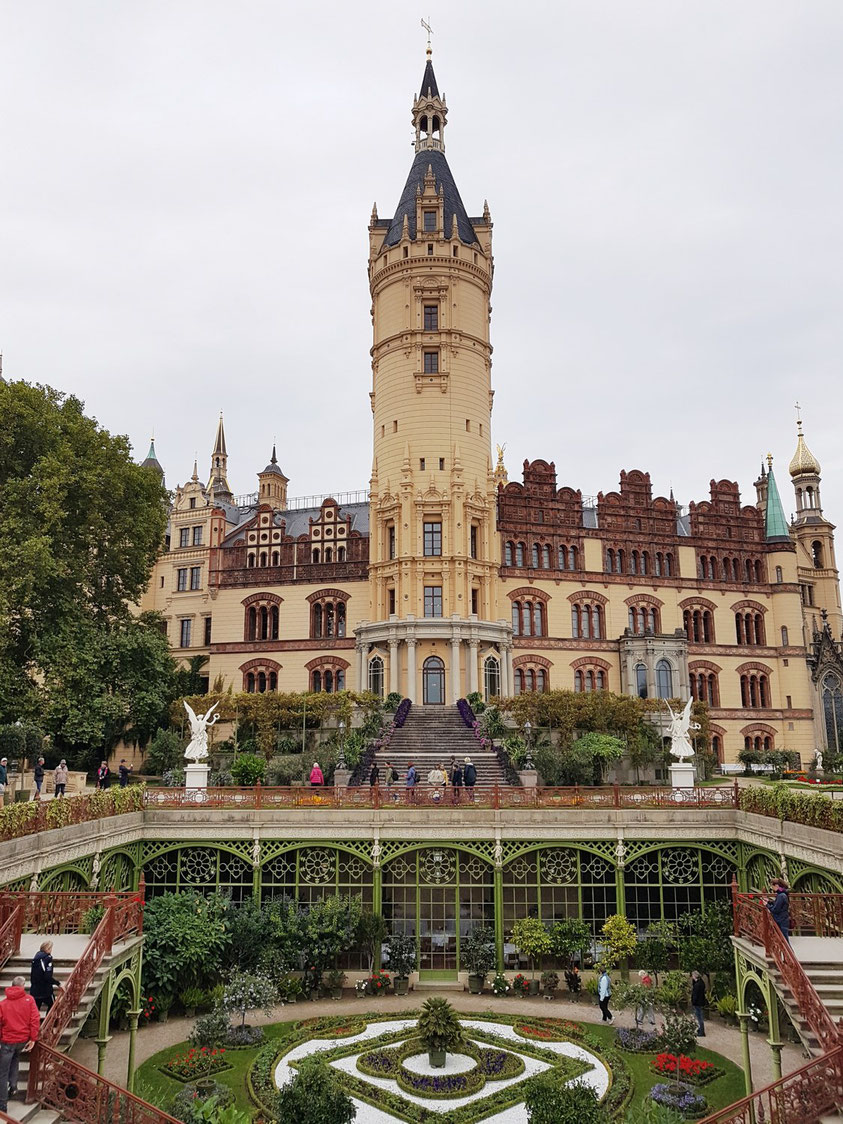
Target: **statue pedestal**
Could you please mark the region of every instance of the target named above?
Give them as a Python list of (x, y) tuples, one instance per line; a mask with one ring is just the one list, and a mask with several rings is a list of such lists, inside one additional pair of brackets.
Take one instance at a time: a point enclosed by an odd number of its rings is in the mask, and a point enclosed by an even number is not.
[(519, 778), (523, 788), (533, 788), (537, 787), (538, 781), (538, 772), (534, 769), (523, 769), (518, 771)]
[(693, 763), (689, 761), (681, 761), (669, 765), (670, 781), (672, 788), (693, 788), (696, 784), (696, 772)]
[(208, 762), (193, 762), (185, 766), (185, 788), (187, 791), (196, 790), (203, 790), (207, 788), (210, 769)]
[(352, 769), (337, 767), (334, 773), (334, 787), (343, 789), (348, 787), (352, 771)]

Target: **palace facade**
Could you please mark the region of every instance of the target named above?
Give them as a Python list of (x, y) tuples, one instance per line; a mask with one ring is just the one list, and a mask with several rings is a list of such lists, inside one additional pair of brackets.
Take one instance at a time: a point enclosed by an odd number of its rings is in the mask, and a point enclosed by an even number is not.
[[(796, 515), (788, 522), (771, 459), (761, 467), (752, 504), (743, 504), (737, 482), (711, 480), (708, 498), (685, 506), (653, 493), (648, 472), (621, 471), (618, 488), (591, 498), (558, 480), (553, 461), (524, 461), (522, 482), (509, 481), (501, 452), (492, 458), (490, 304), (493, 273), (492, 222), (488, 206), (469, 216), (444, 154), (447, 113), (428, 54), (420, 91), (412, 106), (415, 156), (395, 213), (383, 220), (373, 208), (368, 230), (373, 327), (372, 365), (373, 467), (368, 491), (292, 500), (274, 449), (252, 495), (236, 498), (229, 484), (224, 425), (220, 416), (207, 480), (197, 474), (175, 489), (167, 540), (141, 608), (160, 612), (178, 657), (208, 656), (205, 675), (238, 691), (370, 689), (382, 694), (394, 690), (427, 705), (449, 703), (476, 689), (490, 696), (551, 689), (606, 690), (650, 697), (704, 699), (710, 707), (712, 747), (722, 761), (733, 761), (742, 747), (797, 750), (806, 764), (818, 749), (843, 750), (843, 659), (838, 641), (843, 623), (832, 525), (822, 513), (820, 465), (808, 449), (799, 422), (796, 451), (789, 467)], [(162, 472), (153, 446), (144, 464)]]

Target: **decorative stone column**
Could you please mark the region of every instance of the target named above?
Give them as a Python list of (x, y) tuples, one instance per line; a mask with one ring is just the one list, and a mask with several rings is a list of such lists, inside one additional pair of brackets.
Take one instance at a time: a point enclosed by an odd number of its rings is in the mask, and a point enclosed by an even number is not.
[(127, 1012), (129, 1020), (129, 1046), (128, 1053), (126, 1087), (129, 1092), (133, 1092), (134, 1087), (135, 1067), (135, 1055), (136, 1039), (138, 1028), (138, 1021), (142, 1010), (131, 1010)]
[(389, 687), (390, 693), (396, 693), (400, 691), (399, 676), (399, 644), (397, 640), (389, 640)]
[(468, 693), (475, 693), (478, 689), (478, 644), (475, 640), (469, 643), (468, 685)]
[(739, 1011), (737, 1014), (740, 1026), (742, 1053), (742, 1059), (745, 1082), (745, 1096), (751, 1096), (753, 1092), (753, 1086), (751, 1064), (751, 1058), (749, 1042), (749, 1032), (748, 1028), (749, 1020), (749, 1013)]
[(97, 1074), (104, 1077), (104, 1069), (106, 1057), (106, 1052), (107, 1046), (112, 1036), (98, 1037), (94, 1040), (97, 1047)]
[(359, 645), (357, 649), (358, 657), (358, 691), (362, 692), (366, 690), (368, 686), (366, 674), (366, 650), (363, 645)]
[(412, 638), (408, 638), (406, 642), (407, 652), (407, 687), (406, 696), (414, 704), (416, 703), (417, 691), (416, 640)]
[(460, 665), (461, 643), (459, 637), (452, 637), (450, 642), (451, 654), (451, 701), (454, 705), (460, 696)]
[(500, 667), (501, 685), (501, 695), (508, 698), (511, 692), (510, 688), (511, 676), (511, 650), (507, 647), (503, 647), (501, 651)]

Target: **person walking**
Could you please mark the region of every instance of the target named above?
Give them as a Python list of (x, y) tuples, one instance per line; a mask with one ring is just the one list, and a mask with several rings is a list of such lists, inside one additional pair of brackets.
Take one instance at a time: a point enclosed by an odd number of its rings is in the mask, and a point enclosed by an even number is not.
[[(656, 1025), (654, 1006), (650, 995), (643, 998), (641, 1003), (636, 1006), (635, 1015), (635, 1022), (636, 1028), (640, 1027), (649, 1016), (648, 1021), (654, 1029)], [(647, 970), (641, 969), (638, 973), (640, 987), (652, 990), (654, 982), (652, 977)]]
[(10, 987), (5, 988), (5, 998), (0, 1004), (0, 1111), (7, 1112), (9, 1096), (16, 1096), (20, 1054), (30, 1051), (38, 1037), (40, 1029), (40, 1020), (38, 1008), (33, 998), (26, 993), (24, 976), (15, 976)]
[(598, 985), (598, 1000), (602, 1015), (602, 1022), (613, 1022), (613, 1016), (609, 1009), (609, 1004), (612, 993), (611, 983), (607, 968), (604, 967), (599, 978)]
[(120, 787), (126, 787), (133, 767), (131, 765), (127, 765), (125, 759), (121, 759), (118, 770), (119, 784)]
[(68, 780), (68, 770), (66, 760), (62, 759), (54, 771), (54, 793), (55, 797), (61, 797), (65, 795), (65, 791)]
[(323, 786), (324, 784), (324, 775), (319, 765), (318, 761), (314, 761), (309, 778), (309, 782), (312, 787)]
[(452, 789), (452, 804), (459, 804), (461, 799), (461, 792), (463, 784), (463, 771), (459, 761), (458, 763), (455, 758), (452, 762), (450, 774), (450, 782)]
[(62, 987), (54, 978), (54, 966), (52, 954), (53, 944), (52, 940), (47, 940), (42, 943), (31, 964), (30, 995), (34, 1000), (39, 1011), (42, 1005), (46, 1005), (46, 1010), (48, 1013), (54, 1002), (54, 989)]
[(691, 1006), (696, 1017), (698, 1026), (697, 1037), (705, 1037), (704, 1008), (706, 996), (706, 985), (699, 972), (695, 970), (691, 972)]
[(8, 765), (7, 758), (0, 758), (0, 805), (7, 803), (6, 792), (8, 785)]
[(766, 907), (770, 912), (772, 918), (782, 933), (786, 941), (790, 944), (789, 929), (790, 918), (789, 913), (789, 890), (786, 883), (781, 878), (773, 880), (771, 890), (774, 896), (773, 900), (767, 903)]
[(474, 800), (474, 789), (477, 779), (477, 770), (470, 757), (466, 757), (464, 762), (463, 777), (464, 785), (467, 791), (467, 799)]
[(96, 788), (100, 790), (106, 790), (109, 786), (109, 770), (107, 761), (103, 761), (97, 770), (96, 779)]
[(418, 782), (418, 775), (414, 765), (410, 762), (407, 770), (405, 783), (407, 799), (407, 803), (415, 803), (415, 788)]
[(35, 799), (40, 799), (45, 775), (44, 765), (45, 761), (44, 757), (39, 757), (33, 773), (35, 785)]

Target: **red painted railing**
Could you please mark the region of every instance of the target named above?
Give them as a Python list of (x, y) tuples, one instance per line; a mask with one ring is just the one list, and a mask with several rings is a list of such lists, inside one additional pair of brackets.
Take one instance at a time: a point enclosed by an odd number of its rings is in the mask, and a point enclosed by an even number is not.
[(25, 932), (34, 932), (45, 935), (80, 933), (85, 915), (94, 907), (104, 907), (106, 902), (115, 899), (115, 905), (130, 904), (138, 899), (138, 894), (134, 892), (114, 893), (91, 891), (47, 892), (0, 891), (0, 926), (4, 923), (11, 912), (19, 908), (23, 911), (21, 930)]
[(176, 1119), (81, 1065), (72, 1059), (39, 1041), (31, 1053), (28, 1099), (38, 1101), (41, 1106), (59, 1113), (62, 1120), (78, 1122), (82, 1124), (179, 1124)]
[(145, 790), (144, 803), (146, 808), (191, 807), (236, 809), (355, 808), (405, 807), (524, 808), (737, 808), (739, 804), (738, 785), (680, 788), (647, 786), (631, 787), (617, 785), (600, 787), (524, 787), (499, 785), (457, 790), (447, 788), (443, 791), (423, 784), (408, 790), (404, 785), (336, 788), (330, 787), (271, 787), (267, 786), (212, 788), (195, 790), (180, 788), (150, 788)]
[(23, 923), (24, 911), (23, 906), (19, 904), (8, 911), (4, 921), (0, 915), (0, 968), (8, 961), (13, 954), (19, 950)]
[(810, 1062), (776, 1082), (737, 1102), (704, 1118), (697, 1124), (815, 1124), (826, 1114), (835, 1110), (843, 1101), (843, 1045)]

